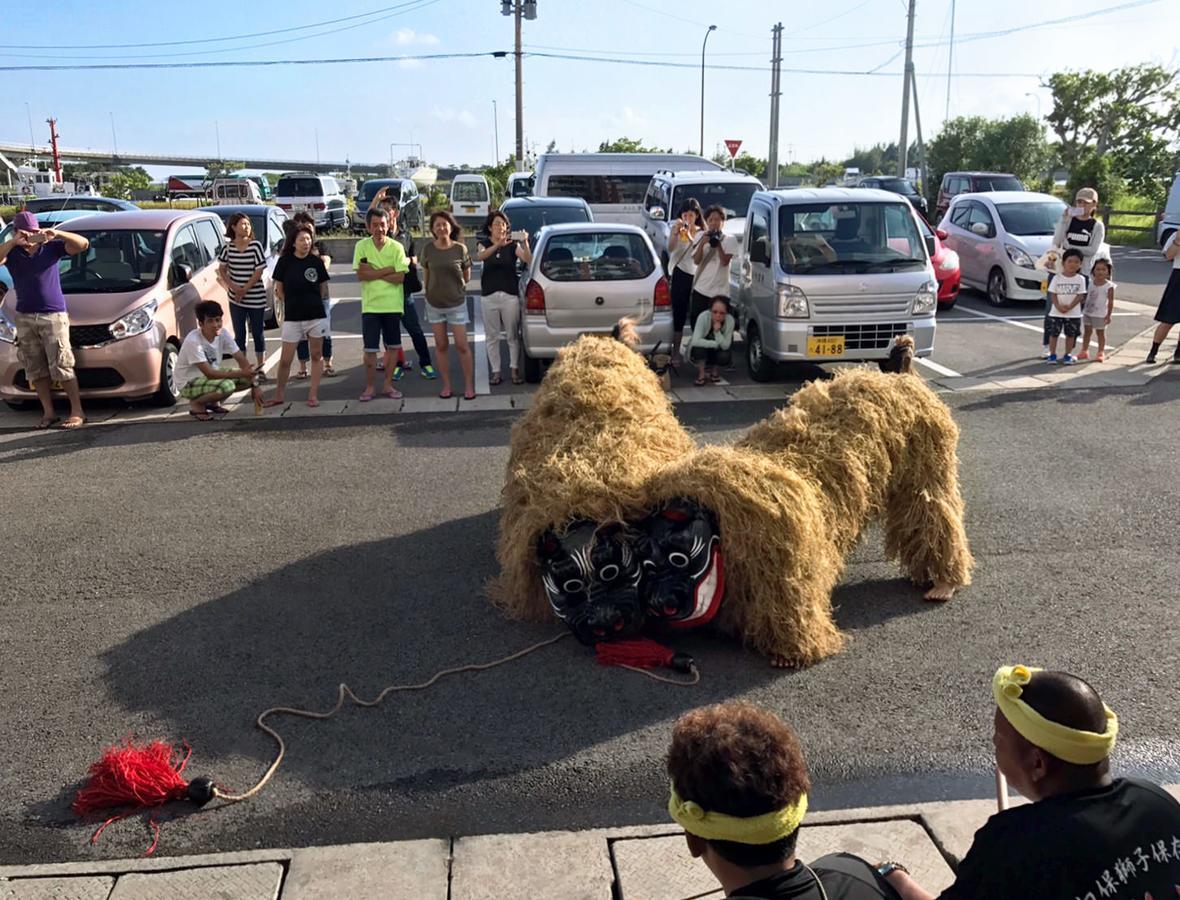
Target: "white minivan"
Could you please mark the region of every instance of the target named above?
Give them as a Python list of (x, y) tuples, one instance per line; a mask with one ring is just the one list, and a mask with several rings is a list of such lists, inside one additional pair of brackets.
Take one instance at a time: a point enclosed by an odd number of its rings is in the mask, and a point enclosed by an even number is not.
[(457, 174), (453, 179), (451, 184), (450, 199), (451, 211), (460, 226), (482, 226), (489, 213), (490, 207), (490, 189), (487, 179), (482, 174)]
[(688, 154), (641, 153), (609, 153), (557, 154), (541, 154), (538, 160), (534, 183), (534, 195), (542, 197), (580, 197), (589, 204), (596, 222), (611, 222), (644, 227), (644, 199), (653, 175), (662, 170), (722, 171), (723, 167), (702, 157)]

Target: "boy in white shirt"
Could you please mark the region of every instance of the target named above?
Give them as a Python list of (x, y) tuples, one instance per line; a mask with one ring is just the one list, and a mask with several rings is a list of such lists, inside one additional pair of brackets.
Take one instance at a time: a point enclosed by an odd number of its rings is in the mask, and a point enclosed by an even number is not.
[(1072, 353), (1081, 330), (1082, 306), (1087, 294), (1087, 281), (1079, 272), (1083, 259), (1081, 252), (1073, 247), (1065, 251), (1062, 258), (1063, 273), (1054, 278), (1050, 286), (1049, 345), (1048, 363), (1055, 364), (1058, 360), (1056, 352), (1058, 339), (1064, 331), (1066, 338), (1065, 354), (1060, 361), (1065, 365), (1072, 365), (1075, 361)]
[(1111, 322), (1116, 285), (1110, 278), (1112, 273), (1112, 263), (1103, 257), (1093, 261), (1091, 271), (1091, 281), (1083, 307), (1083, 333), (1081, 350), (1077, 355), (1077, 360), (1085, 360), (1089, 358), (1088, 349), (1092, 332), (1097, 334), (1097, 346), (1096, 361), (1101, 362), (1105, 361), (1105, 328)]
[[(202, 421), (210, 421), (215, 413), (222, 414), (229, 412), (219, 402), (238, 390), (251, 388), (257, 406), (261, 399), (256, 379), (256, 374), (245, 355), (222, 325), (223, 310), (217, 301), (203, 301), (194, 306), (199, 326), (185, 336), (175, 365), (174, 380), (180, 386), (180, 395), (190, 402), (190, 416)], [(238, 363), (239, 369), (220, 369), (221, 359), (228, 354)]]

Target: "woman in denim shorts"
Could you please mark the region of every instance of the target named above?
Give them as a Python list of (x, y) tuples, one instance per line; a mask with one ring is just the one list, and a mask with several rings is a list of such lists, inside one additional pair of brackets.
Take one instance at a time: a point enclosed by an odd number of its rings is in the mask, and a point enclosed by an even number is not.
[(453, 336), (464, 379), (464, 399), (475, 399), (473, 359), (467, 337), (468, 317), (466, 295), (466, 285), (471, 276), (471, 261), (458, 224), (449, 212), (437, 211), (430, 217), (430, 232), (434, 239), (424, 245), (419, 255), (423, 275), (427, 318), (434, 335), (439, 374), (442, 380), (441, 398), (453, 397), (450, 381), (448, 327)]

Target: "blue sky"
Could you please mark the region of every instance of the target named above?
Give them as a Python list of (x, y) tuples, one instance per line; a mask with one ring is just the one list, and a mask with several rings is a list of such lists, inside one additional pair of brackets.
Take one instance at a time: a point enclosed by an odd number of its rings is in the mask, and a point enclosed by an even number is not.
[[(217, 131), (224, 158), (261, 154), (307, 160), (320, 159), (387, 161), (391, 142), (418, 142), (431, 162), (483, 164), (496, 157), (492, 100), (498, 103), (499, 153), (513, 150), (513, 72), (511, 59), (478, 58), (337, 65), (242, 67), (236, 61), (477, 52), (512, 49), (512, 25), (494, 0), (336, 0), (332, 3), (210, 0), (195, 5), (124, 0), (103, 4), (70, 1), (20, 7), (20, 25), (7, 15), (0, 66), (118, 61), (152, 63), (219, 62), (215, 68), (3, 73), (0, 139), (28, 141), (27, 101), (38, 143), (47, 138), (46, 117), (56, 116), (63, 146), (110, 149), (112, 112), (120, 149), (217, 155)], [(561, 151), (595, 149), (600, 141), (625, 135), (682, 151), (698, 143), (700, 46), (708, 23), (719, 27), (709, 39), (705, 129), (707, 154), (727, 138), (742, 139), (743, 148), (764, 157), (768, 141), (770, 27), (784, 22), (784, 68), (861, 71), (877, 68), (883, 75), (783, 73), (781, 154), (784, 159), (840, 158), (861, 146), (898, 137), (906, 0), (831, 0), (827, 3), (679, 0), (538, 0), (538, 19), (524, 24), (525, 50), (683, 62), (690, 68), (664, 68), (531, 57), (525, 59), (525, 139), (540, 152), (553, 139)], [(1078, 21), (982, 40), (973, 36), (1120, 5), (1120, 0), (1078, 0), (1066, 5), (1035, 0), (958, 0), (955, 43), (949, 114), (1009, 115), (1050, 109), (1050, 96), (1037, 79), (1063, 68), (1113, 67), (1143, 61), (1176, 65), (1180, 0), (1159, 0)], [(951, 0), (917, 0), (915, 59), (924, 132), (936, 133), (947, 109), (947, 56)], [(206, 40), (296, 27), (334, 19), (318, 28), (226, 41)], [(136, 44), (126, 49), (73, 48), (92, 44)], [(720, 65), (755, 66), (758, 71), (726, 71)]]

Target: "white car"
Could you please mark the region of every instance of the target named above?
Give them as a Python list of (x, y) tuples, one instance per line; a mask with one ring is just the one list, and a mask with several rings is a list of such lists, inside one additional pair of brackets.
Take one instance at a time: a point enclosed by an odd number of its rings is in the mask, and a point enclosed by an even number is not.
[(672, 318), (670, 288), (649, 238), (636, 226), (608, 223), (576, 223), (542, 227), (533, 250), (533, 258), (520, 279), (521, 326), (525, 380), (536, 384), (542, 377), (544, 361), (555, 358), (559, 349), (587, 333), (609, 334), (621, 317), (635, 316), (642, 352), (651, 352), (659, 344), (667, 349), (672, 339)]
[(757, 178), (744, 172), (708, 170), (704, 171), (677, 171), (663, 170), (653, 176), (644, 200), (643, 227), (659, 252), (666, 268), (669, 229), (687, 200), (696, 198), (703, 211), (714, 205), (725, 208), (727, 217), (724, 230), (740, 242), (743, 236), (746, 218), (751, 199), (763, 186)]
[[(1014, 300), (1043, 302), (1047, 285), (1046, 272), (1035, 268), (1035, 263), (1052, 245), (1054, 232), (1067, 205), (1053, 195), (1023, 191), (997, 191), (993, 192), (960, 194), (954, 198), (938, 227), (948, 235), (943, 243), (958, 253), (962, 284), (985, 292), (988, 302), (995, 306), (1003, 306)], [(1109, 245), (1103, 244), (1095, 256), (1110, 259)]]
[(490, 189), (486, 177), (480, 174), (457, 174), (452, 180), (450, 194), (451, 211), (459, 225), (471, 229), (477, 229), (483, 226), (490, 211)]
[(313, 216), (317, 231), (348, 227), (348, 214), (345, 199), (334, 177), (314, 173), (287, 173), (280, 177), (274, 191), (275, 204), (291, 216), (304, 210)]

